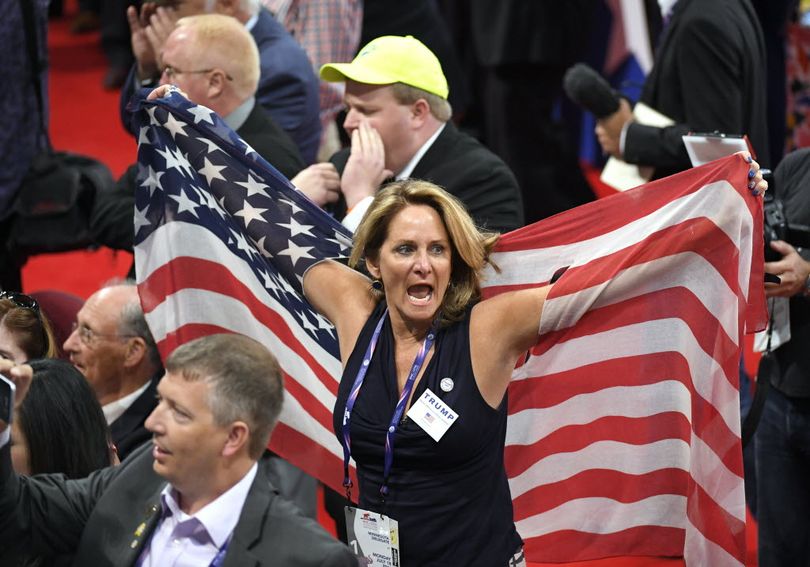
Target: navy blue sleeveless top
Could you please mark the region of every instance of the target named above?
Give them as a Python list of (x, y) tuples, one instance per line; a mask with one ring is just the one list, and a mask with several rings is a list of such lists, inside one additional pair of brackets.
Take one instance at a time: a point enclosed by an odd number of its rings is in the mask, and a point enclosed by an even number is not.
[[(389, 318), (385, 322), (366, 377), (352, 412), (350, 429), (352, 455), (357, 464), (360, 507), (390, 516), (399, 523), (401, 561), (404, 567), (438, 565), (505, 566), (522, 543), (514, 525), (512, 504), (503, 462), (507, 401), (505, 397), (499, 409), (493, 409), (482, 397), (474, 379), (470, 355), (469, 325), (470, 309), (463, 320), (439, 331), (433, 348), (434, 352), (411, 399), (417, 400), (427, 387), (460, 416), (438, 443), (407, 417), (398, 427), (394, 443), (393, 465), (388, 482), (389, 495), (383, 504), (379, 495), (383, 474), (385, 434), (399, 397), (395, 364), (395, 347)], [(341, 421), (347, 398), (376, 325), (385, 310), (384, 300), (376, 308), (361, 332), (341, 380), (333, 418), (334, 431), (341, 438)], [(454, 385), (450, 392), (442, 391), (440, 384), (443, 378), (451, 378)]]

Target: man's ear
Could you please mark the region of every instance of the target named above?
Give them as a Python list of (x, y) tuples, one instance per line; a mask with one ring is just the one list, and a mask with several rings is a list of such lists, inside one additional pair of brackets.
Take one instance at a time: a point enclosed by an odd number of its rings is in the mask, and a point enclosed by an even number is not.
[(128, 338), (123, 366), (131, 368), (139, 365), (143, 359), (147, 356), (147, 346), (144, 339), (141, 337), (134, 337), (129, 339)]
[(226, 86), (227, 78), (224, 72), (220, 69), (216, 68), (210, 74), (208, 80), (207, 96), (209, 100), (214, 100), (220, 97), (224, 93)]
[(371, 276), (375, 279), (380, 279), (381, 275), (380, 274), (379, 263), (378, 258), (371, 258), (367, 257), (365, 260), (367, 270)]
[(246, 423), (240, 421), (236, 421), (230, 425), (230, 428), (222, 452), (223, 456), (232, 456), (238, 453), (242, 448), (247, 446), (250, 438), (250, 430)]
[(428, 103), (425, 99), (419, 98), (411, 107), (411, 116), (412, 121), (416, 127), (421, 127), (430, 115), (430, 107)]

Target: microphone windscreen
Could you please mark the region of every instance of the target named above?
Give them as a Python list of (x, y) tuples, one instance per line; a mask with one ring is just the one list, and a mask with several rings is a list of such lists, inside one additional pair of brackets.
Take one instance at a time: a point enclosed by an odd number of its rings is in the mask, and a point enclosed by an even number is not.
[(599, 119), (609, 116), (618, 110), (620, 100), (616, 93), (602, 76), (586, 64), (577, 63), (566, 71), (563, 81), (563, 87), (568, 97), (580, 106), (591, 112)]

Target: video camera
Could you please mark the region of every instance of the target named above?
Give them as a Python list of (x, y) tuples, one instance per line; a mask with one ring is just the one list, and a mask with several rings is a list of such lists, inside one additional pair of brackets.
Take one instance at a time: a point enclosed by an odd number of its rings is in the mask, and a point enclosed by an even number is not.
[(764, 204), (764, 241), (765, 245), (764, 254), (766, 262), (772, 262), (781, 260), (781, 254), (771, 248), (770, 243), (774, 240), (784, 241), (796, 248), (810, 249), (810, 226), (790, 222), (786, 213), (783, 201), (775, 196), (773, 189), (773, 177), (767, 179), (772, 189), (765, 193)]

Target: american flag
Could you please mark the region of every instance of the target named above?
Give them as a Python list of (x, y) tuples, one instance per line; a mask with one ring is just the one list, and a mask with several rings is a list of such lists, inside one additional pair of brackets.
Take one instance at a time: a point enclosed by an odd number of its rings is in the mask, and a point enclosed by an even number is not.
[[(517, 524), (530, 561), (572, 561), (619, 555), (684, 556), (689, 565), (742, 565), (744, 553), (744, 509), (737, 374), (742, 333), (764, 328), (761, 203), (746, 190), (747, 164), (733, 157), (571, 211), (503, 236), (494, 259), (502, 271), (486, 273), (486, 295), (547, 283), (558, 268), (569, 267), (552, 289), (543, 311), (541, 340), (516, 370), (510, 390), (509, 421), (505, 453)], [(150, 327), (164, 355), (183, 342), (211, 332), (231, 331), (253, 336), (277, 354), (285, 375), (288, 398), (270, 448), (337, 489), (342, 481), (341, 447), (332, 432), (331, 417), (341, 369), (334, 329), (301, 298), (301, 274), (318, 259), (346, 257), (351, 234), (300, 194), (209, 111), (174, 94), (155, 102), (135, 101), (139, 129), (140, 188), (135, 202), (136, 264), (142, 301)]]

